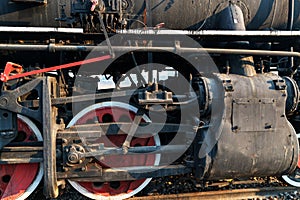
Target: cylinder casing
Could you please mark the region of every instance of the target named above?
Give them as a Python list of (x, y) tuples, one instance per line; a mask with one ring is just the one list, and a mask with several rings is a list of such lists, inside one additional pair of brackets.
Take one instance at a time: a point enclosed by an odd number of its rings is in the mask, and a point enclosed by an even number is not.
[(207, 130), (202, 130), (203, 140), (202, 144), (197, 156), (201, 160), (197, 166), (200, 173), (204, 179), (218, 179), (240, 177), (251, 177), (287, 174), (292, 172), (297, 166), (299, 145), (296, 133), (294, 129), (287, 119), (285, 113), (286, 98), (287, 94), (285, 82), (279, 76), (272, 74), (258, 75), (253, 77), (249, 77), (237, 75), (216, 74), (216, 78), (206, 80), (210, 92), (209, 94), (212, 99), (211, 110), (210, 128)]

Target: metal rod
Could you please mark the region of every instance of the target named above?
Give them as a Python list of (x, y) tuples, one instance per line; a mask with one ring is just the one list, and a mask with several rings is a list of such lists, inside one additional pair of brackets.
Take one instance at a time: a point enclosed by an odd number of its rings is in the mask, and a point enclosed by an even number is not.
[(288, 19), (288, 23), (287, 27), (288, 25), (288, 30), (292, 31), (293, 29), (294, 22), (295, 6), (295, 0), (289, 0), (289, 14)]
[[(166, 146), (154, 146), (138, 147), (134, 147), (128, 148), (128, 154), (155, 154), (164, 153), (162, 154), (173, 153), (184, 152), (188, 147), (184, 145), (168, 145)], [(79, 154), (80, 159), (87, 157), (107, 156), (116, 155), (123, 155), (123, 148), (106, 148), (103, 150), (93, 151), (92, 148), (90, 152), (82, 153)]]
[[(300, 57), (300, 53), (296, 52), (280, 51), (254, 50), (236, 49), (228, 49), (206, 48), (196, 48), (174, 47), (134, 47), (116, 46), (112, 46), (112, 50), (116, 52), (129, 52), (133, 51), (150, 52), (158, 52), (167, 51), (175, 53), (200, 53), (207, 54), (205, 53), (212, 54), (225, 54), (246, 55), (269, 56), (275, 56), (296, 57)], [(55, 51), (100, 51), (104, 52), (108, 51), (107, 46), (90, 46), (60, 45), (30, 45), (8, 44), (0, 44), (0, 50), (4, 50), (27, 51), (50, 51), (48, 50)]]
[(204, 36), (202, 37), (210, 36), (215, 38), (216, 37), (221, 37), (219, 36), (226, 37), (230, 36), (241, 37), (251, 37), (255, 38), (264, 36), (265, 37), (298, 37), (300, 36), (300, 32), (298, 31), (294, 31), (272, 30), (271, 31), (255, 30), (252, 31), (248, 30), (244, 31), (240, 30), (207, 30), (201, 30), (197, 31), (189, 30), (182, 30), (154, 29), (156, 30), (150, 29), (130, 29), (128, 30), (118, 30), (117, 32), (118, 34), (137, 35), (156, 35), (160, 36), (169, 35), (167, 36), (174, 35), (185, 35)]
[(37, 33), (41, 34), (42, 33), (52, 33), (50, 34), (57, 33), (74, 33), (72, 34), (78, 33), (82, 34), (84, 32), (82, 28), (65, 28), (47, 27), (22, 27), (10, 26), (12, 27), (5, 26), (1, 26), (0, 28), (0, 32), (17, 33)]
[(39, 163), (44, 161), (43, 156), (43, 151), (41, 150), (34, 150), (32, 151), (23, 151), (5, 152), (1, 152), (0, 159), (0, 164), (13, 164), (30, 163)]
[[(95, 58), (88, 59), (71, 63), (65, 64), (60, 65), (46, 68), (37, 70), (35, 70), (23, 73), (12, 75), (10, 76), (4, 69), (4, 73), (1, 73), (0, 78), (1, 81), (6, 82), (9, 80), (20, 78), (24, 77), (48, 72), (58, 70), (74, 67), (92, 63), (98, 62), (110, 59), (112, 57), (109, 55), (104, 55), (106, 56), (102, 56)], [(7, 66), (9, 63), (8, 61)], [(7, 67), (6, 65), (5, 70)]]
[[(122, 123), (101, 123), (89, 125), (77, 125), (61, 131), (58, 131), (57, 136), (61, 138), (72, 137), (78, 137), (78, 135), (84, 134), (85, 138), (97, 138), (104, 135), (114, 135), (127, 133), (132, 125), (131, 123), (120, 122)], [(185, 135), (190, 134), (194, 134), (199, 127), (186, 124), (152, 123), (145, 123), (136, 129), (136, 136), (155, 136), (158, 132), (161, 133), (179, 132)]]
[(191, 172), (191, 168), (181, 165), (170, 165), (168, 166), (142, 166), (128, 167), (109, 169), (103, 169), (101, 173), (78, 172), (74, 173), (70, 173), (58, 172), (58, 177), (64, 179), (69, 179), (79, 181), (91, 182), (89, 181), (98, 182), (120, 181), (131, 180), (137, 180), (147, 178), (161, 177), (165, 176), (178, 175), (186, 174)]

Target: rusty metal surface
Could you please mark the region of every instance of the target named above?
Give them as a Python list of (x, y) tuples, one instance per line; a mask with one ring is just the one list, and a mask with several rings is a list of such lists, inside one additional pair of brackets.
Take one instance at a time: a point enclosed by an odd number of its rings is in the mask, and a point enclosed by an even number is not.
[[(228, 6), (230, 1), (224, 1), (220, 0), (214, 1), (209, 0), (183, 1), (166, 1), (153, 0), (145, 2), (150, 5), (152, 18), (153, 19), (151, 24), (148, 23), (148, 26), (154, 26), (159, 23), (164, 22), (167, 28), (176, 29), (217, 29), (220, 27), (219, 20), (223, 17), (223, 13)], [(244, 14), (245, 22), (248, 29), (271, 28), (269, 27), (277, 28), (281, 28), (285, 29), (287, 27), (289, 8), (289, 1), (279, 1), (243, 0), (236, 4), (240, 6)], [(135, 6), (136, 12), (146, 6), (141, 1), (137, 1)], [(178, 13), (183, 13), (178, 17)], [(296, 11), (295, 15), (298, 14)]]
[[(150, 1), (128, 1), (129, 6), (125, 12), (132, 11), (129, 23), (132, 27), (146, 23), (147, 27), (155, 26), (163, 22), (167, 28), (174, 29), (190, 29), (194, 30), (201, 29), (218, 29), (220, 26), (219, 22), (231, 1), (215, 0), (217, 1), (205, 0), (183, 1), (170, 1), (152, 0)], [(236, 3), (241, 9), (244, 15), (246, 25), (248, 29), (263, 29), (272, 28), (287, 29), (299, 27), (299, 2), (287, 0), (278, 1), (250, 0), (241, 0)], [(10, 0), (2, 0), (0, 3), (0, 25), (21, 26), (60, 26), (61, 22), (55, 21), (56, 18), (62, 18), (62, 20), (67, 20), (63, 15), (58, 1), (48, 1), (47, 5), (27, 3), (28, 4), (10, 2)], [(70, 16), (71, 12), (74, 12), (74, 7), (71, 11), (71, 1), (65, 5), (65, 15)], [(123, 13), (112, 5), (106, 7), (107, 13), (116, 12)], [(87, 8), (83, 9), (77, 8), (76, 11), (84, 13), (90, 12)], [(79, 0), (78, 3), (73, 5), (81, 4)], [(108, 1), (104, 1), (108, 6)]]
[(42, 96), (43, 101), (42, 108), (42, 120), (44, 148), (43, 153), (44, 178), (44, 195), (47, 197), (55, 198), (59, 195), (57, 179), (56, 170), (56, 132), (58, 128), (56, 122), (57, 108), (52, 107), (51, 104), (50, 95), (56, 95), (50, 93), (53, 88), (53, 84), (55, 84), (55, 80), (48, 77), (42, 80), (42, 86), (43, 91)]

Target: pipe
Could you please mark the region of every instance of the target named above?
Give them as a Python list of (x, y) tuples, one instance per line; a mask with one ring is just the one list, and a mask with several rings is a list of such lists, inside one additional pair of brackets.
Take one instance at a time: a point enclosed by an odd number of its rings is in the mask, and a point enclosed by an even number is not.
[(295, 6), (295, 0), (289, 0), (289, 13), (288, 20), (288, 24), (287, 26), (288, 30), (292, 30), (293, 28), (294, 22)]
[[(112, 46), (113, 51), (118, 52), (129, 52), (133, 51), (148, 52), (148, 51), (153, 52), (167, 52), (165, 51), (176, 53), (186, 53), (221, 54), (247, 55), (266, 56), (273, 56), (296, 57), (300, 57), (300, 53), (296, 52), (280, 51), (254, 50), (238, 49), (230, 49), (208, 48), (196, 48), (174, 47), (134, 47), (116, 46)], [(49, 51), (49, 49), (56, 51), (87, 51), (85, 52), (92, 51), (108, 51), (108, 46), (84, 46), (64, 45), (66, 46), (58, 45), (51, 45), (51, 48), (49, 48), (49, 45), (29, 45), (7, 44), (0, 44), (0, 50), (26, 51)]]

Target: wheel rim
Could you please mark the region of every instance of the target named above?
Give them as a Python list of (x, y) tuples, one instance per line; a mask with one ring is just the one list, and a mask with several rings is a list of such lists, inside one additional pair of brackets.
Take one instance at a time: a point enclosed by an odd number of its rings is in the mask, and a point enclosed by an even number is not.
[[(296, 187), (300, 187), (300, 153), (299, 151), (298, 157), (298, 161), (296, 170), (290, 175), (285, 175), (281, 177), (285, 180), (284, 181), (291, 185)], [(298, 141), (300, 141), (300, 134), (297, 134)]]
[[(123, 199), (131, 197), (142, 190), (151, 180), (151, 178), (141, 180), (131, 181), (106, 182), (102, 183), (94, 182), (82, 182), (68, 181), (72, 186), (83, 195), (93, 199)], [(104, 123), (107, 122), (127, 122), (128, 119), (132, 121), (138, 109), (130, 105), (118, 102), (105, 102), (90, 106), (78, 113), (71, 121), (68, 126), (69, 127), (78, 124), (93, 123), (96, 117), (98, 122)], [(119, 156), (110, 156), (105, 158), (105, 162), (101, 162), (102, 167), (114, 168), (136, 166), (154, 166), (159, 164), (160, 159), (160, 155), (155, 155), (149, 156), (143, 155), (135, 155), (134, 158), (127, 155), (121, 157)], [(154, 146), (152, 145), (160, 146), (160, 141), (158, 135), (148, 138), (133, 138), (130, 146)], [(110, 146), (109, 143), (113, 143), (113, 146), (121, 146), (126, 138), (126, 135), (119, 135), (115, 136), (106, 136), (110, 141), (100, 141), (104, 143), (105, 147)], [(143, 121), (150, 122), (150, 120), (145, 114), (143, 117)]]
[[(1, 199), (8, 200), (15, 199), (22, 200), (27, 198), (36, 188), (40, 182), (42, 178), (43, 174), (43, 167), (42, 163), (38, 164), (39, 163), (31, 163), (29, 164), (14, 164), (10, 165), (6, 164), (0, 165), (0, 178), (1, 176), (0, 183)], [(16, 139), (15, 138), (16, 142), (22, 142), (43, 141), (42, 136), (38, 128), (34, 124), (34, 123), (24, 116), (18, 115), (18, 135)]]

